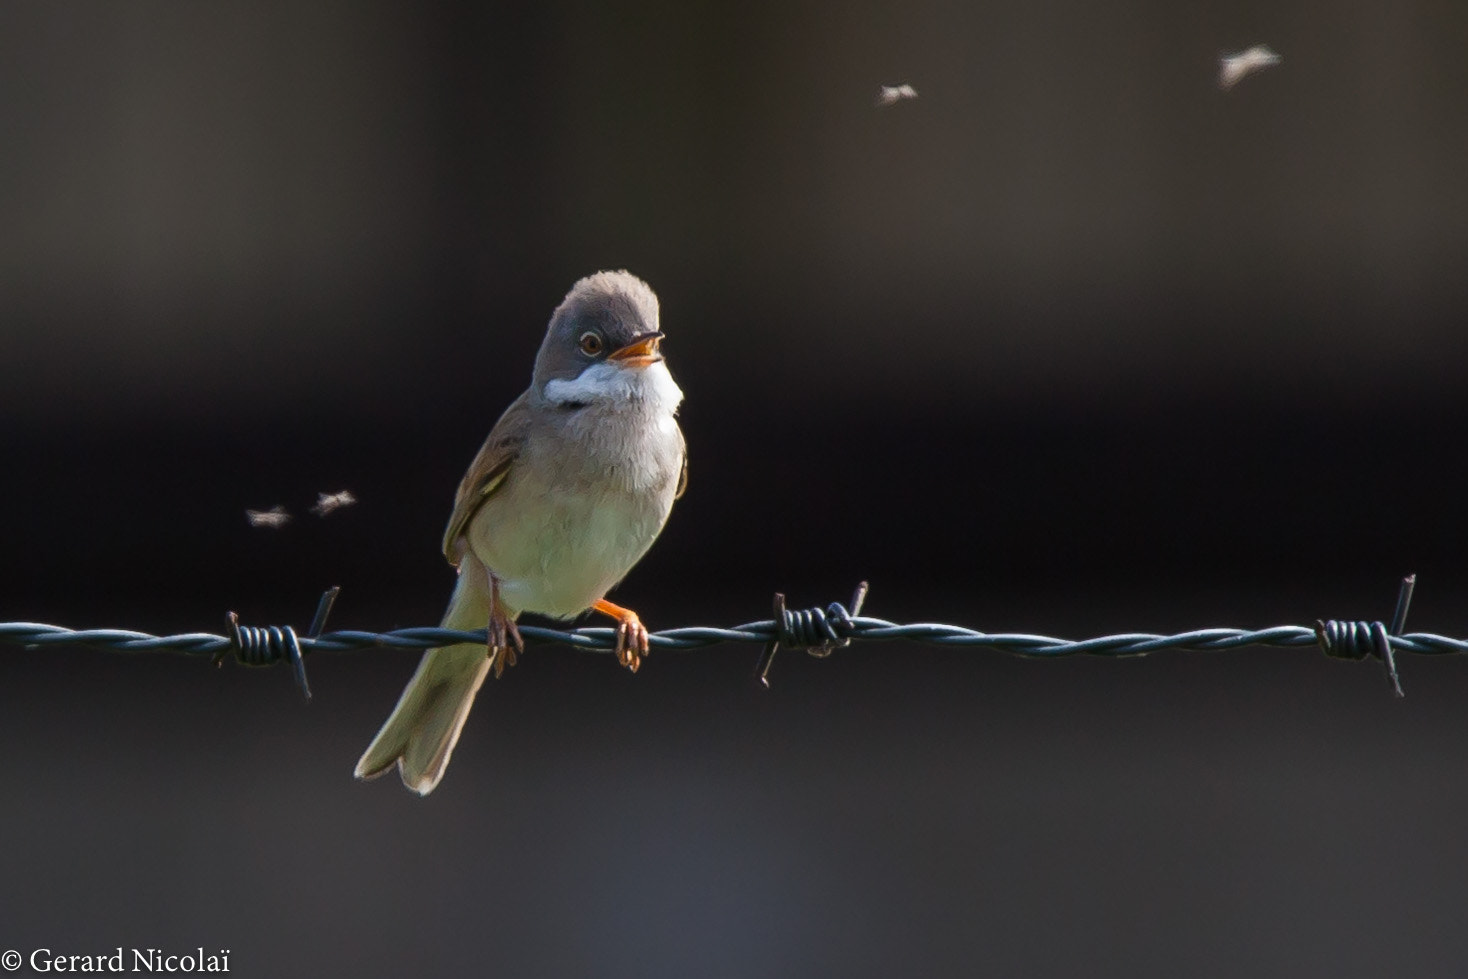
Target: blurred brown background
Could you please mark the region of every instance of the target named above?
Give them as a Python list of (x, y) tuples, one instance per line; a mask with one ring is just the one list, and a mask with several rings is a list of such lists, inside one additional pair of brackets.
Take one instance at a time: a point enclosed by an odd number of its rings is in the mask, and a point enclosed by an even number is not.
[[(458, 478), (502, 408), (523, 388), (548, 314), (575, 279), (599, 268), (629, 267), (660, 292), (671, 366), (684, 388), (693, 482), (660, 542), (615, 595), (657, 627), (761, 619), (776, 589), (801, 606), (842, 599), (869, 577), (871, 615), (1067, 636), (1389, 616), (1401, 574), (1422, 576), (1409, 628), (1468, 636), (1464, 462), (1468, 214), (1467, 13), (1455, 3), (1024, 3), (541, 4), (11, 3), (0, 18), (0, 619), (168, 631), (219, 630), (228, 608), (254, 623), (306, 623), (322, 588), (343, 586), (333, 627), (382, 629), (436, 622), (453, 581), (436, 548)], [(1461, 975), (1468, 962), (1463, 928), (1467, 666), (1450, 660), (1405, 659), (1406, 701), (1392, 701), (1380, 669), (1276, 650), (1040, 663), (914, 646), (860, 646), (825, 662), (782, 656), (769, 693), (752, 688), (753, 647), (657, 656), (633, 679), (602, 657), (542, 646), (480, 698), (445, 784), (425, 802), (388, 783), (353, 784), (349, 769), (411, 672), (413, 657), (383, 652), (313, 658), (314, 704), (301, 708), (284, 673), (76, 650), (1, 650), (0, 949), (229, 948), (237, 975), (942, 975)], [(1221, 94), (1217, 55), (1267, 42), (1285, 61)], [(347, 488), (362, 502), (323, 521), (305, 512), (317, 493)], [(242, 511), (281, 503), (298, 517), (280, 532), (248, 528)], [(877, 87), (902, 82), (920, 99), (878, 110)]]

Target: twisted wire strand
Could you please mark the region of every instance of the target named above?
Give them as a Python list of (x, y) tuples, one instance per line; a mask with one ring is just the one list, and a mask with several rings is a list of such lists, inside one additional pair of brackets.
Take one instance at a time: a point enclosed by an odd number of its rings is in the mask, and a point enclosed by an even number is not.
[[(935, 623), (899, 624), (872, 617), (854, 617), (848, 638), (854, 642), (910, 641), (934, 645), (976, 648), (1033, 658), (1087, 655), (1120, 657), (1144, 655), (1165, 650), (1218, 651), (1251, 646), (1318, 647), (1315, 628), (1287, 624), (1263, 629), (1211, 628), (1172, 634), (1128, 633), (1074, 640), (1022, 633), (986, 633), (955, 625)], [(61, 626), (27, 622), (0, 623), (0, 644), (40, 647), (76, 644), (122, 652), (168, 652), (208, 656), (232, 652), (230, 638), (205, 632), (161, 636), (119, 629), (72, 630)], [(487, 643), (487, 630), (459, 631), (428, 626), (381, 632), (345, 630), (298, 638), (302, 653), (343, 652), (374, 648), (421, 650), (457, 643)], [(727, 643), (765, 643), (782, 637), (775, 621), (762, 620), (731, 627), (691, 626), (650, 633), (650, 646), (659, 650), (687, 651)], [(519, 629), (527, 644), (559, 643), (587, 651), (610, 652), (615, 648), (615, 628), (593, 627), (565, 630), (522, 624)], [(1388, 637), (1394, 651), (1430, 655), (1468, 653), (1468, 641), (1430, 633), (1411, 633)], [(274, 654), (246, 665), (271, 665), (281, 658)]]
[[(823, 608), (786, 611), (783, 595), (776, 595), (774, 617), (730, 627), (690, 626), (650, 633), (650, 647), (657, 650), (686, 651), (727, 643), (763, 643), (766, 647), (756, 674), (765, 683), (775, 651), (782, 646), (822, 656), (853, 642), (909, 642), (978, 649), (1035, 659), (1081, 655), (1127, 657), (1166, 651), (1222, 651), (1251, 646), (1298, 648), (1317, 646), (1329, 656), (1347, 659), (1381, 659), (1398, 697), (1401, 693), (1394, 656), (1398, 653), (1437, 655), (1468, 653), (1468, 640), (1402, 630), (1416, 576), (1404, 579), (1392, 623), (1337, 620), (1317, 621), (1314, 627), (1283, 625), (1260, 629), (1210, 628), (1170, 634), (1126, 633), (1074, 640), (1024, 633), (988, 633), (948, 623), (898, 623), (858, 614), (867, 589), (862, 582), (849, 608), (837, 602)], [(119, 629), (74, 630), (59, 626), (28, 622), (0, 623), (0, 643), (38, 648), (74, 644), (130, 653), (169, 651), (183, 654), (212, 656), (216, 662), (231, 653), (244, 665), (261, 666), (290, 661), (299, 687), (309, 700), (303, 658), (311, 653), (381, 648), (412, 651), (459, 643), (487, 643), (487, 629), (463, 631), (431, 627), (416, 627), (383, 632), (357, 630), (321, 631), (338, 589), (331, 589), (323, 596), (311, 628), (303, 635), (288, 627), (246, 627), (230, 612), (228, 635), (195, 632), (164, 636)], [(523, 624), (518, 630), (527, 644), (558, 643), (586, 651), (609, 652), (616, 647), (616, 630), (609, 627), (558, 628)]]

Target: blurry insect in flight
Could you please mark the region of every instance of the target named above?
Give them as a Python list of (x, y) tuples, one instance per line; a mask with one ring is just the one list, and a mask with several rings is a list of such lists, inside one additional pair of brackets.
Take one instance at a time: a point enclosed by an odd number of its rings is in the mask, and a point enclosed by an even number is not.
[(321, 517), (325, 517), (339, 508), (355, 504), (357, 500), (350, 491), (344, 490), (334, 494), (318, 493), (318, 502), (311, 508), (311, 512)]
[(247, 519), (252, 527), (265, 527), (278, 529), (286, 524), (292, 518), (283, 506), (278, 505), (266, 511), (247, 509), (246, 513)]
[(896, 86), (882, 86), (876, 100), (876, 106), (881, 107), (889, 106), (903, 100), (916, 99), (918, 94), (912, 85), (904, 83)]
[(1244, 51), (1220, 57), (1219, 87), (1224, 91), (1228, 91), (1244, 78), (1265, 68), (1279, 64), (1282, 59), (1276, 52), (1264, 45), (1257, 45)]

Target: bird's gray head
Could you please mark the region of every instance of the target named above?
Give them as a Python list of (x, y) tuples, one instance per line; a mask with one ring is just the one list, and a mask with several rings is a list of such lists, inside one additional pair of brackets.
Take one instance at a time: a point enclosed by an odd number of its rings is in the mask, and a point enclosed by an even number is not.
[(668, 402), (667, 411), (675, 409), (682, 396), (667, 371), (660, 350), (659, 310), (657, 296), (645, 282), (625, 271), (598, 272), (577, 282), (554, 312), (536, 360), (532, 389), (542, 398), (558, 405), (575, 406), (598, 402)]

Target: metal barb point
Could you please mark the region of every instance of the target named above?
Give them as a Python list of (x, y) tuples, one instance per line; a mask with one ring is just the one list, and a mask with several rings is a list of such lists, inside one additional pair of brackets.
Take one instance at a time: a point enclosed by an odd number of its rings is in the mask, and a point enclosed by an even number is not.
[(304, 663), (303, 655), (296, 632), (290, 625), (283, 627), (286, 649), (292, 668), (295, 681), (302, 694), (305, 701), (309, 704), (312, 698)]
[(217, 668), (221, 668), (227, 651), (233, 651), (237, 660), (242, 656), (243, 647), (238, 614), (233, 611), (228, 611), (226, 618), (226, 630), (229, 646), (216, 653), (212, 660), (212, 664)]
[(1394, 696), (1399, 699), (1405, 696), (1401, 686), (1389, 635), (1380, 621), (1372, 623), (1371, 627), (1374, 653), (1383, 663), (1389, 679), (1392, 685)]
[(760, 684), (766, 689), (771, 688), (768, 676), (779, 648), (780, 625), (786, 616), (785, 594), (776, 592), (773, 598), (773, 621), (775, 628), (775, 636), (765, 646), (757, 664), (756, 677)]
[(1402, 635), (1406, 618), (1415, 587), (1416, 573), (1405, 576), (1402, 582), (1388, 635), (1381, 636), (1377, 646), (1393, 687), (1394, 695), (1399, 699), (1404, 697), (1398, 673), (1390, 638)]
[(1400, 590), (1390, 629), (1390, 636), (1400, 636), (1405, 626), (1405, 621), (1415, 586), (1416, 575), (1412, 574), (1404, 578)]
[(324, 630), (326, 621), (340, 592), (340, 586), (332, 586), (324, 592), (319, 602), (309, 630), (307, 634), (308, 638), (314, 639), (320, 636)]

